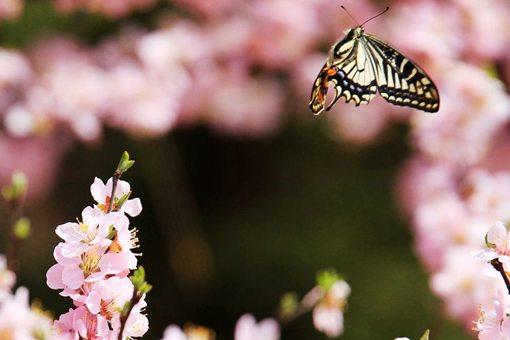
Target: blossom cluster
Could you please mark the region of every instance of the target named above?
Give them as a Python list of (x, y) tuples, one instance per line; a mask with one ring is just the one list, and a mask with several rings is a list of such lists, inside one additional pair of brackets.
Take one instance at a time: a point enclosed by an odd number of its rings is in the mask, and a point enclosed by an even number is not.
[(69, 338), (55, 333), (52, 327), (52, 320), (45, 311), (36, 305), (30, 306), (29, 301), (29, 294), (27, 289), (23, 287), (17, 288), (13, 294), (13, 290), (16, 279), (16, 275), (12, 271), (8, 269), (5, 257), (0, 254), (0, 337), (6, 339), (30, 339), (65, 340)]
[(146, 304), (143, 296), (133, 307), (125, 323), (125, 328), (122, 327), (122, 314), (127, 304), (132, 303), (135, 295), (135, 287), (128, 274), (137, 267), (137, 259), (133, 251), (137, 246), (136, 229), (130, 228), (129, 217), (138, 216), (142, 209), (140, 199), (129, 199), (131, 192), (129, 183), (119, 180), (113, 193), (112, 187), (114, 180), (110, 179), (105, 184), (97, 177), (91, 187), (91, 194), (95, 201), (95, 205), (84, 208), (80, 220), (59, 225), (56, 229), (56, 233), (63, 240), (55, 247), (54, 256), (57, 263), (47, 271), (47, 283), (50, 288), (60, 290), (60, 295), (71, 298), (74, 306), (54, 323), (60, 334), (87, 339), (119, 339), (119, 333), (123, 328), (123, 336), (142, 337), (148, 329), (148, 318), (142, 313)]
[[(488, 6), (481, 6), (477, 1), (453, 0), (441, 2), (418, 1), (400, 6), (387, 20), (389, 25), (388, 40), (396, 40), (400, 35), (400, 47), (423, 64), (438, 84), (441, 97), (441, 110), (435, 115), (414, 113), (410, 116), (411, 138), (415, 152), (401, 171), (397, 188), (403, 210), (411, 222), (416, 252), (430, 275), (430, 285), (433, 292), (443, 300), (445, 312), (463, 323), (468, 330), (473, 330), (473, 322), (479, 318), (479, 308), (490, 310), (499, 291), (506, 291), (501, 277), (483, 274), (491, 266), (472, 257), (472, 253), (484, 247), (484, 237), (495, 220), (509, 221), (510, 215), (510, 164), (504, 151), (508, 146), (509, 139), (505, 128), (510, 120), (510, 98), (505, 88), (508, 78), (496, 69), (496, 63), (502, 59), (509, 45), (507, 38), (483, 39), (494, 30), (509, 31), (509, 23), (503, 18), (510, 9), (509, 4), (503, 1), (494, 1)], [(421, 25), (411, 25), (418, 14)]]

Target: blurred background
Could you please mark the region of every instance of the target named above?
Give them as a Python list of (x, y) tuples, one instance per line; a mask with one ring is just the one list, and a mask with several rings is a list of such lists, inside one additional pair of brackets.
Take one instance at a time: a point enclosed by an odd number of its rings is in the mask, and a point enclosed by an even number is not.
[[(429, 208), (436, 200), (454, 197), (466, 219), (477, 216), (481, 227), (510, 212), (482, 211), (469, 200), (478, 192), (469, 177), (471, 171), (503, 172), (509, 168), (506, 153), (510, 101), (506, 90), (510, 25), (507, 20), (510, 8), (506, 1), (451, 0), (447, 1), (394, 0), (389, 14), (367, 25), (366, 30), (387, 40), (420, 63), (436, 81), (442, 98), (441, 112), (434, 115), (392, 106), (376, 98), (372, 104), (358, 108), (339, 102), (332, 111), (316, 118), (308, 110), (309, 92), (331, 46), (353, 23), (338, 6), (343, 3), (360, 22), (384, 8), (389, 2), (361, 0), (176, 0), (168, 1), (146, 0), (0, 0), (0, 111), (2, 126), (0, 137), (0, 181), (5, 182), (16, 168), (24, 171), (31, 181), (26, 213), (33, 220), (33, 235), (22, 245), (19, 282), (58, 316), (71, 306), (45, 285), (45, 273), (53, 263), (52, 250), (58, 241), (53, 229), (59, 224), (74, 220), (91, 200), (89, 189), (95, 176), (106, 180), (112, 173), (122, 151), (128, 150), (138, 164), (125, 175), (145, 210), (133, 221), (139, 230), (143, 264), (154, 287), (148, 298), (149, 339), (158, 339), (168, 324), (192, 322), (215, 329), (219, 339), (229, 339), (238, 316), (250, 312), (259, 318), (275, 316), (280, 297), (290, 290), (304, 295), (314, 284), (317, 271), (333, 267), (352, 285), (343, 339), (391, 339), (398, 336), (417, 337), (430, 327), (434, 339), (468, 339), (480, 300), (475, 293), (485, 289), (467, 280), (446, 285), (436, 276), (448, 274), (448, 250), (455, 246), (471, 252), (483, 240), (467, 241), (470, 228), (461, 217), (445, 223), (452, 210)], [(314, 328), (308, 314), (283, 327), (283, 339), (324, 339)], [(506, 201), (508, 178), (500, 179), (482, 194)]]

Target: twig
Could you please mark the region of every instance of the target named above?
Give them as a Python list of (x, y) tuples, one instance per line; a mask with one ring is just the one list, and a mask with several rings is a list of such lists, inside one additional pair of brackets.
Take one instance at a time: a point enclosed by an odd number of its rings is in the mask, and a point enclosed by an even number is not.
[(112, 190), (110, 198), (108, 205), (107, 213), (110, 213), (112, 210), (114, 202), (115, 197), (115, 193), (117, 185), (118, 182), (121, 177), (122, 173), (118, 170), (116, 170), (113, 175), (112, 180)]
[(18, 257), (18, 251), (20, 247), (21, 241), (15, 234), (13, 229), (16, 222), (22, 214), (23, 210), (23, 203), (19, 200), (9, 203), (8, 212), (8, 218), (10, 231), (9, 236), (9, 242), (7, 246), (6, 253), (7, 267), (15, 274), (17, 274), (19, 264)]
[(120, 321), (121, 323), (119, 334), (118, 337), (118, 340), (123, 340), (123, 335), (126, 324), (129, 317), (135, 305), (139, 302), (143, 295), (138, 291), (136, 289), (133, 291), (133, 295), (129, 304), (128, 310), (122, 313)]
[(507, 288), (509, 295), (510, 293), (510, 280), (504, 269), (503, 264), (497, 258), (495, 259), (494, 259), (490, 262), (493, 267), (500, 273)]

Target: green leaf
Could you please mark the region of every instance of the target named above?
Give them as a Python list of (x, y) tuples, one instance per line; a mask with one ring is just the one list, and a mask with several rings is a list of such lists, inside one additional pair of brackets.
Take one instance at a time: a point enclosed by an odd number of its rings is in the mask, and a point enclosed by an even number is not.
[(124, 151), (122, 155), (116, 170), (121, 175), (134, 165), (135, 161), (130, 159), (129, 153), (126, 151)]
[(289, 292), (285, 294), (281, 297), (280, 304), (280, 313), (283, 317), (292, 316), (297, 310), (299, 306), (299, 298), (296, 292)]
[(130, 191), (129, 191), (121, 197), (117, 199), (117, 198), (115, 199), (114, 206), (116, 210), (120, 210), (125, 202), (128, 200), (132, 192)]
[(28, 182), (27, 178), (24, 173), (19, 171), (13, 172), (11, 184), (7, 185), (2, 188), (2, 195), (4, 199), (8, 202), (13, 202), (21, 200), (25, 195), (27, 191), (28, 187)]
[(336, 282), (341, 278), (334, 270), (326, 270), (319, 272), (317, 275), (317, 285), (321, 287), (326, 291), (330, 291), (329, 290), (334, 284)]
[(429, 337), (430, 331), (427, 329), (424, 333), (420, 339), (421, 340), (429, 340)]
[(130, 277), (130, 279), (132, 282), (134, 286), (136, 291), (140, 292), (142, 294), (147, 294), (152, 288), (152, 286), (145, 281), (145, 271), (143, 267), (139, 266), (133, 273)]

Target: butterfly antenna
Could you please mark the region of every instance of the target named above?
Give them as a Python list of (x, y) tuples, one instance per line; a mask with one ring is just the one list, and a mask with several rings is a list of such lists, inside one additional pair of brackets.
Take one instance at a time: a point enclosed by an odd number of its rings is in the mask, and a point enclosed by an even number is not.
[(360, 26), (359, 23), (349, 12), (342, 4), (341, 7), (348, 15), (356, 24), (358, 26)]
[(370, 18), (364, 22), (360, 25), (358, 26), (362, 26), (368, 22), (382, 15), (387, 12), (390, 8), (388, 5), (385, 10), (378, 14)]

